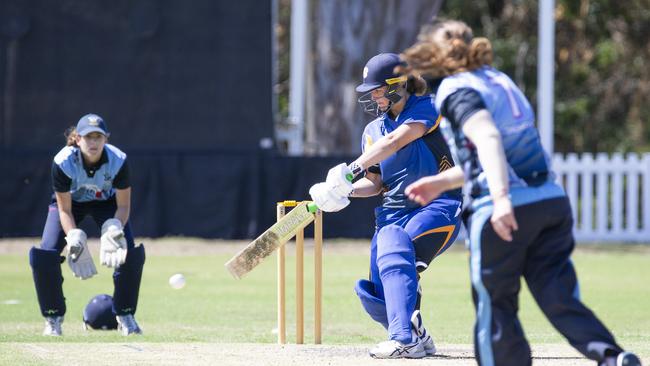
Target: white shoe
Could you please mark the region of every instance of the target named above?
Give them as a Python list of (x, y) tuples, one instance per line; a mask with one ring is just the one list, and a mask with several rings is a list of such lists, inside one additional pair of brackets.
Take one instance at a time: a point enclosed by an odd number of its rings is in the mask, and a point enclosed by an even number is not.
[(411, 322), (415, 331), (421, 342), (425, 351), (427, 356), (435, 355), (436, 351), (436, 348), (432, 338), (428, 333), (423, 325), (421, 314), (419, 310), (415, 310), (411, 318)]
[(386, 359), (405, 358), (421, 358), (426, 356), (426, 353), (419, 339), (416, 336), (416, 341), (409, 344), (402, 344), (401, 342), (394, 340), (385, 341), (380, 343), (369, 351), (370, 356), (374, 358)]
[(118, 331), (122, 331), (122, 335), (127, 336), (131, 334), (142, 334), (142, 331), (135, 320), (134, 316), (131, 314), (127, 314), (125, 315), (120, 315), (116, 316), (117, 321), (118, 325)]
[(62, 336), (62, 323), (65, 317), (61, 316), (56, 316), (52, 317), (45, 317), (45, 327), (42, 335), (49, 336)]

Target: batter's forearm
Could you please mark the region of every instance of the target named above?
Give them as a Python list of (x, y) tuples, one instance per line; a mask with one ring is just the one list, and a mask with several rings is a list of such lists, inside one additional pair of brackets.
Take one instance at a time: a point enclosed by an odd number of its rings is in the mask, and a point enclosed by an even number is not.
[(424, 123), (406, 123), (401, 125), (396, 129), (382, 138), (381, 138), (367, 148), (361, 156), (356, 160), (350, 166), (358, 165), (365, 169), (383, 161), (411, 142), (423, 136), (428, 131)]
[(389, 135), (380, 139), (368, 149), (357, 159), (349, 166), (353, 166), (356, 162), (363, 170), (384, 160), (395, 153), (399, 149), (398, 140)]
[(353, 184), (354, 190), (350, 196), (353, 197), (358, 197), (360, 198), (365, 197), (369, 197), (377, 195), (381, 192), (382, 188), (381, 183), (379, 186), (374, 182), (364, 177)]

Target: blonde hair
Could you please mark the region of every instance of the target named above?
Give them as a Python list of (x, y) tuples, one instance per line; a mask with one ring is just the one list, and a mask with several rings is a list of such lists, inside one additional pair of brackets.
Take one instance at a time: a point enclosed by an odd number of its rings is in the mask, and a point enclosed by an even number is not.
[(474, 38), (471, 28), (462, 21), (450, 20), (441, 20), (431, 25), (423, 27), (418, 37), (418, 41), (412, 46), (406, 49), (400, 56), (408, 64), (407, 71), (412, 74), (425, 75), (437, 78), (446, 76), (461, 72), (470, 71), (492, 63), (493, 57), (492, 45), (488, 39), (483, 37)]
[(78, 136), (79, 136), (76, 130), (76, 126), (70, 126), (64, 133), (64, 135), (66, 139), (66, 146), (78, 146), (76, 141)]

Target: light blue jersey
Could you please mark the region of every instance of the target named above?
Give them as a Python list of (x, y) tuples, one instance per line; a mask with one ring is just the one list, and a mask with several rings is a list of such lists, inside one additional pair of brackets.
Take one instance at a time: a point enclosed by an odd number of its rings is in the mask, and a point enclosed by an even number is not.
[[(512, 80), (505, 74), (489, 66), (485, 66), (470, 72), (463, 72), (446, 77), (441, 83), (435, 97), (435, 105), (440, 110), (448, 97), (461, 89), (471, 89), (479, 94), (491, 115), (501, 135), (509, 172), (509, 183), (511, 187), (523, 187), (542, 184), (551, 178), (550, 165), (548, 157), (542, 147), (539, 136), (534, 124), (535, 116), (531, 106), (524, 95)], [(442, 128), (452, 128), (453, 132), (445, 131), (446, 136), (453, 135), (456, 146), (451, 150), (458, 154), (457, 159), (464, 164), (466, 174), (471, 186), (469, 193), (474, 197), (488, 194), (487, 180), (473, 149), (473, 145), (467, 142), (460, 127), (449, 124), (443, 124)]]
[(116, 147), (107, 143), (104, 147), (104, 154), (106, 154), (107, 161), (99, 166), (92, 174), (88, 174), (83, 165), (80, 149), (74, 146), (67, 146), (60, 150), (54, 158), (54, 162), (67, 177), (71, 179), (69, 191), (74, 202), (104, 201), (112, 198), (115, 194), (115, 189), (112, 182), (122, 167), (126, 159), (126, 154)]

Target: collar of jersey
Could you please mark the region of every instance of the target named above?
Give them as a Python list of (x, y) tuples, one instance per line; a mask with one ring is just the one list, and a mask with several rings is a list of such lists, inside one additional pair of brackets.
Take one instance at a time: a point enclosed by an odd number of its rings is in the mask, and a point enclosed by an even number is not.
[(397, 121), (399, 120), (401, 115), (403, 115), (405, 111), (406, 111), (415, 103), (418, 98), (416, 95), (410, 95), (405, 104), (404, 107), (399, 115), (397, 115), (395, 119), (391, 118), (388, 112), (383, 114), (382, 117), (385, 121), (389, 121), (393, 123), (398, 125), (401, 124)]
[(86, 164), (83, 158), (83, 156), (80, 149), (78, 151), (79, 157), (82, 162), (82, 167), (83, 165), (84, 170), (88, 171), (92, 170), (95, 171), (99, 169), (102, 165), (108, 162), (107, 152), (106, 151), (106, 147), (103, 148), (102, 154), (99, 160), (95, 164), (91, 165), (90, 166)]

